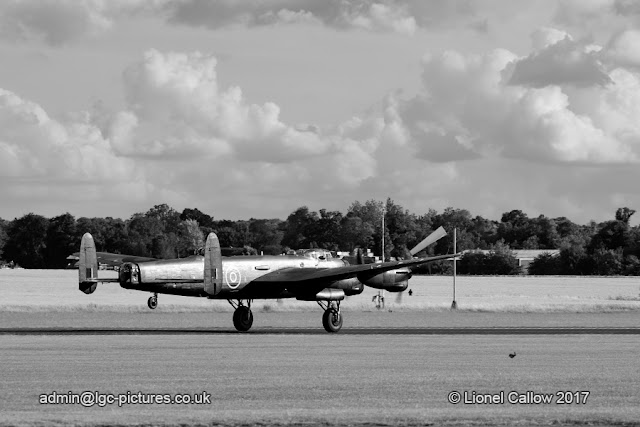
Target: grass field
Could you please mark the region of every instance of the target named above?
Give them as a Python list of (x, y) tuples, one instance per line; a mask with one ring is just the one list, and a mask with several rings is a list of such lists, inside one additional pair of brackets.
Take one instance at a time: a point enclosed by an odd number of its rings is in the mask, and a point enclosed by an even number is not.
[[(456, 297), (459, 309), (463, 311), (524, 313), (533, 312), (608, 312), (640, 310), (640, 280), (636, 277), (578, 277), (556, 276), (502, 276), (496, 277), (462, 276), (457, 278)], [(51, 311), (81, 311), (134, 312), (147, 311), (146, 302), (149, 294), (123, 289), (116, 284), (101, 284), (93, 295), (85, 295), (77, 289), (77, 270), (0, 270), (0, 308), (4, 311), (18, 312)], [(443, 276), (417, 276), (410, 279), (411, 297), (405, 292), (400, 302), (395, 294), (386, 293), (386, 308), (394, 310), (448, 310), (452, 300), (452, 278)], [(216, 311), (229, 312), (233, 310), (226, 301), (221, 301), (166, 295), (160, 295), (158, 311), (169, 312), (207, 312)], [(292, 300), (277, 301), (256, 301), (256, 310), (286, 311), (297, 310), (315, 310), (317, 304)], [(347, 298), (343, 305), (344, 309), (366, 310), (375, 309), (371, 299), (378, 291), (367, 287), (362, 295)], [(106, 277), (115, 277), (115, 273), (111, 271), (100, 271)]]
[[(636, 337), (599, 335), (526, 337), (484, 336), (308, 336), (224, 334), (213, 336), (3, 336), (0, 345), (0, 358), (3, 362), (3, 380), (0, 384), (0, 425), (170, 424), (189, 425), (300, 423), (396, 425), (400, 424), (475, 425), (636, 425), (640, 417), (638, 394), (640, 379), (635, 371), (640, 344)], [(103, 393), (211, 393), (213, 403), (204, 405), (128, 405), (85, 408), (79, 405), (40, 405), (38, 395), (54, 392), (61, 393), (91, 391)], [(483, 393), (516, 392), (554, 393), (561, 391), (589, 391), (590, 395), (584, 404), (528, 404), (497, 404), (493, 405), (451, 404), (446, 400), (450, 391)], [(517, 356), (511, 360), (507, 354), (517, 350)]]

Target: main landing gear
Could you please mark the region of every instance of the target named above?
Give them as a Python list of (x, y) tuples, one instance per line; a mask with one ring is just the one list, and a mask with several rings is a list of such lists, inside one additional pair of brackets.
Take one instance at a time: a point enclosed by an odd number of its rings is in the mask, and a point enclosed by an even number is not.
[(153, 293), (155, 294), (153, 296), (149, 298), (147, 303), (149, 308), (151, 309), (155, 309), (157, 307), (158, 303), (158, 298), (157, 293)]
[(340, 309), (340, 301), (317, 301), (318, 305), (325, 310), (322, 318), (322, 322), (324, 327), (327, 332), (333, 333), (337, 333), (341, 329), (343, 322), (343, 318)]
[(251, 300), (246, 300), (247, 305), (245, 306), (242, 300), (238, 300), (237, 303), (232, 300), (227, 300), (232, 306), (235, 310), (233, 316), (233, 322), (236, 329), (241, 332), (246, 332), (251, 328), (253, 321), (253, 315), (251, 309)]

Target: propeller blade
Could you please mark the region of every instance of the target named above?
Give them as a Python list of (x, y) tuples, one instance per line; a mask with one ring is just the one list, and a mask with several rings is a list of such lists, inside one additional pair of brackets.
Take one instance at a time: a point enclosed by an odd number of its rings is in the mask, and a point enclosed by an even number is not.
[(447, 235), (447, 233), (442, 226), (436, 230), (428, 236), (421, 242), (413, 248), (410, 252), (413, 256), (428, 246), (434, 243), (441, 238)]
[(396, 304), (402, 304), (402, 297), (404, 293), (404, 291), (397, 293), (396, 300)]
[(361, 249), (362, 248), (357, 248), (356, 257), (356, 263), (357, 265), (361, 265), (365, 263), (364, 260), (363, 253)]

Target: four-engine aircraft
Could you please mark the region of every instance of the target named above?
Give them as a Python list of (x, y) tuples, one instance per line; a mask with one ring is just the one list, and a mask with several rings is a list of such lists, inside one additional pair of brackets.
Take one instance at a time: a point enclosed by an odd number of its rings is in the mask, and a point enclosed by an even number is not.
[[(410, 267), (455, 256), (451, 254), (424, 258), (366, 264), (349, 265), (347, 261), (332, 258), (330, 251), (319, 249), (308, 249), (297, 255), (269, 256), (242, 256), (222, 257), (218, 237), (212, 231), (207, 238), (203, 255), (195, 255), (187, 258), (164, 260), (97, 252), (92, 235), (88, 232), (82, 237), (79, 255), (79, 289), (86, 294), (94, 293), (99, 282), (118, 282), (122, 288), (154, 293), (148, 300), (148, 308), (155, 309), (158, 303), (158, 294), (169, 294), (227, 300), (234, 307), (233, 324), (238, 331), (245, 332), (251, 328), (253, 321), (251, 302), (256, 299), (271, 299), (294, 298), (305, 301), (316, 301), (324, 311), (322, 322), (327, 332), (338, 332), (344, 323), (339, 303), (347, 296), (360, 294), (364, 289), (364, 285), (392, 292), (404, 292), (412, 273)], [(118, 278), (106, 279), (98, 277), (98, 258), (102, 261), (120, 264)], [(410, 251), (414, 255), (447, 234), (441, 227)]]

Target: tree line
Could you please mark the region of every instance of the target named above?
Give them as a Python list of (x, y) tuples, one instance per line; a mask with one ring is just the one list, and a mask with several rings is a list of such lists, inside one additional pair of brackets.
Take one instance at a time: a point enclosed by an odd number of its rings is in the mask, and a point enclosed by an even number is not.
[[(188, 208), (180, 212), (165, 204), (157, 205), (144, 213), (135, 213), (128, 219), (75, 217), (69, 213), (50, 218), (31, 213), (10, 221), (0, 219), (0, 259), (7, 263), (12, 262), (26, 268), (63, 268), (68, 264), (67, 256), (78, 251), (81, 236), (89, 231), (94, 237), (98, 251), (161, 258), (179, 258), (191, 255), (204, 245), (205, 236), (212, 231), (216, 232), (227, 254), (282, 254), (290, 249), (313, 248), (353, 252), (356, 248), (371, 249), (375, 255), (380, 256), (383, 235), (385, 259), (410, 257), (409, 250), (441, 225), (450, 233), (419, 256), (453, 253), (453, 228), (457, 228), (457, 251), (471, 250), (460, 259), (457, 270), (462, 274), (519, 274), (517, 262), (511, 251), (515, 249), (560, 249), (559, 256), (544, 254), (536, 258), (529, 268), (530, 274), (613, 275), (635, 275), (640, 273), (640, 226), (630, 227), (629, 220), (635, 211), (626, 207), (617, 209), (614, 219), (600, 223), (577, 224), (565, 217), (550, 218), (543, 215), (531, 218), (519, 209), (504, 213), (499, 221), (472, 215), (468, 210), (447, 208), (442, 213), (432, 209), (418, 216), (389, 199), (384, 202), (377, 201), (353, 202), (345, 213), (323, 209), (312, 211), (305, 206), (299, 207), (285, 219), (218, 220), (196, 208)], [(422, 272), (449, 273), (451, 262), (438, 262), (423, 267)], [(474, 252), (473, 249), (484, 249), (490, 252)], [(383, 214), (385, 227), (381, 229)]]

